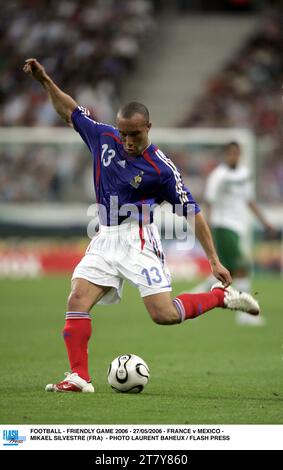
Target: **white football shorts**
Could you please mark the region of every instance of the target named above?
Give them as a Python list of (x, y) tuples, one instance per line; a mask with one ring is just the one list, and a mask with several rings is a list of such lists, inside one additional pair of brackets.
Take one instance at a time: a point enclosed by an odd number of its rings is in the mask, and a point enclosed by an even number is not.
[(141, 228), (136, 224), (129, 223), (116, 226), (100, 226), (100, 231), (92, 240), (89, 245), (84, 256), (73, 272), (72, 280), (80, 277), (98, 285), (113, 287), (100, 300), (97, 304), (110, 304), (120, 303), (124, 281), (127, 280), (139, 289), (141, 297), (145, 297), (151, 295), (172, 290), (171, 285), (171, 276), (163, 252), (160, 238), (157, 227), (153, 224), (145, 225)]

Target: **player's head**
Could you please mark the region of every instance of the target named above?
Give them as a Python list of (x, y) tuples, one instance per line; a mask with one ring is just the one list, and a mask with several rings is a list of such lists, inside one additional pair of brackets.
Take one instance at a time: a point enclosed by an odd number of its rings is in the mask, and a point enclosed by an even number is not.
[(149, 138), (148, 134), (151, 127), (149, 112), (146, 106), (138, 102), (130, 102), (119, 109), (116, 122), (124, 148), (130, 155), (137, 156), (149, 145)]
[(225, 146), (224, 153), (225, 162), (230, 168), (235, 169), (238, 165), (241, 155), (241, 148), (238, 142), (234, 141), (231, 141)]

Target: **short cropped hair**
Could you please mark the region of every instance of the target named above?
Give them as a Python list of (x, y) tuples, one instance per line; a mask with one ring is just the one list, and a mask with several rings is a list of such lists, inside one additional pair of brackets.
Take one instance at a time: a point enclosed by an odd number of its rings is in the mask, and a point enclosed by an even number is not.
[(231, 146), (235, 146), (239, 148), (240, 148), (240, 146), (239, 142), (235, 141), (231, 141), (229, 142), (225, 145), (225, 149), (228, 150)]
[(117, 114), (126, 119), (130, 119), (136, 113), (141, 115), (144, 117), (145, 121), (149, 122), (150, 121), (150, 117), (148, 108), (143, 104), (138, 102), (132, 101), (121, 107), (118, 112), (119, 113)]

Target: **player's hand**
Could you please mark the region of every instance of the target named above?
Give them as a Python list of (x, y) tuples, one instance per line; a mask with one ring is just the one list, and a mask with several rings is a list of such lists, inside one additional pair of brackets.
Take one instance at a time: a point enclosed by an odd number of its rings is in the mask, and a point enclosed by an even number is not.
[(41, 82), (42, 81), (46, 78), (48, 78), (48, 76), (43, 66), (34, 58), (30, 58), (25, 61), (25, 64), (23, 70), (24, 72), (30, 75), (35, 79)]
[(215, 261), (210, 261), (210, 262), (212, 273), (219, 281), (221, 281), (224, 286), (224, 287), (228, 287), (232, 282), (232, 278), (230, 272), (221, 264), (219, 260), (213, 260)]

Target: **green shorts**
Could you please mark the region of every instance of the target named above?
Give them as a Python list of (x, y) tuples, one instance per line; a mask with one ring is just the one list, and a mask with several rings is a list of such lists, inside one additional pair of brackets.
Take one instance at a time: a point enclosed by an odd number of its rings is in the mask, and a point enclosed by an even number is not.
[(226, 228), (220, 227), (214, 227), (212, 230), (213, 238), (217, 253), (221, 262), (232, 274), (239, 270), (250, 270), (250, 265), (248, 261), (244, 255), (241, 248), (241, 239), (239, 235), (232, 230)]

